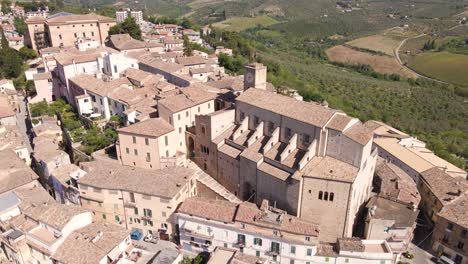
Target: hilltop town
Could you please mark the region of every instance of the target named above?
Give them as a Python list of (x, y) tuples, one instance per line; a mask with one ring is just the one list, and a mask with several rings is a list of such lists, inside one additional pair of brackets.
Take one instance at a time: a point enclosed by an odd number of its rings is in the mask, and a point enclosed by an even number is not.
[[(74, 14), (63, 12), (49, 15), (47, 9), (28, 14), (14, 4), (8, 17), (26, 17), (27, 35), (19, 36), (12, 27), (7, 38), (10, 46), (22, 44), (36, 51), (38, 56), (25, 72), (25, 78), (34, 84), (35, 92), (26, 94), (16, 89), (12, 80), (0, 79), (0, 263), (61, 263), (66, 264), (99, 263), (198, 263), (221, 264), (235, 263), (256, 264), (264, 263), (301, 264), (351, 263), (362, 264), (422, 263), (414, 251), (416, 246), (423, 248), (429, 257), (441, 263), (468, 263), (468, 179), (466, 171), (437, 156), (418, 138), (377, 120), (364, 121), (329, 106), (327, 102), (307, 101), (294, 90), (275, 87), (268, 79), (268, 69), (264, 64), (253, 61), (244, 66), (243, 75), (234, 75), (219, 62), (233, 56), (233, 50), (222, 46), (212, 47), (205, 40), (213, 28), (205, 26), (200, 31), (173, 24), (154, 24), (143, 20), (142, 11), (117, 11), (116, 19), (94, 14)], [(133, 38), (129, 33), (109, 34), (113, 27), (131, 20), (141, 28), (141, 39)]]

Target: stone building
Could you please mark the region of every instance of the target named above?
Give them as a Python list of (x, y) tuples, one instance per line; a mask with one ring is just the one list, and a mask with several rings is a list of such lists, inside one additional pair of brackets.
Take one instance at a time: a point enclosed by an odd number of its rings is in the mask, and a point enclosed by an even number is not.
[(376, 160), (377, 153), (372, 151), (372, 132), (356, 119), (348, 116), (341, 112), (318, 104), (300, 101), (267, 91), (265, 68), (260, 65), (248, 66), (244, 84), (246, 89), (235, 101), (235, 109), (198, 117), (194, 136), (194, 148), (187, 148), (195, 154), (192, 159), (201, 167), (232, 192), (242, 199), (259, 203), (265, 199), (291, 214), (306, 219), (311, 219), (322, 226), (321, 234), (324, 241), (335, 242), (337, 238), (351, 236), (355, 219), (363, 203), (368, 199)]
[(465, 195), (452, 203), (444, 207), (435, 217), (436, 224), (433, 231), (432, 238), (433, 243), (432, 248), (437, 254), (446, 256), (458, 264), (464, 264), (468, 263), (468, 210), (467, 212), (468, 204), (468, 195)]
[(116, 162), (102, 161), (80, 163), (83, 170), (87, 172), (86, 176), (81, 177), (78, 181), (81, 203), (83, 207), (93, 211), (98, 220), (118, 224), (130, 230), (138, 230), (145, 235), (149, 233), (167, 240), (174, 231), (172, 224), (173, 213), (181, 202), (188, 198), (196, 195), (196, 171), (191, 169), (182, 167), (168, 168), (160, 170), (152, 170), (120, 165)]
[(398, 258), (401, 253), (406, 252), (413, 237), (413, 233), (416, 226), (416, 222), (419, 212), (414, 205), (410, 205), (405, 203), (378, 196), (373, 196), (366, 206), (368, 210), (367, 212), (365, 228), (365, 239), (374, 240), (386, 240), (389, 245)]
[(80, 15), (71, 14), (71, 13), (62, 12), (48, 17), (49, 18), (37, 17), (32, 17), (27, 20), (28, 32), (26, 36), (26, 44), (33, 49), (38, 50), (48, 47), (54, 47), (73, 46), (80, 39), (88, 39), (97, 41), (103, 46), (108, 34), (109, 29), (116, 24), (115, 19), (94, 14)]

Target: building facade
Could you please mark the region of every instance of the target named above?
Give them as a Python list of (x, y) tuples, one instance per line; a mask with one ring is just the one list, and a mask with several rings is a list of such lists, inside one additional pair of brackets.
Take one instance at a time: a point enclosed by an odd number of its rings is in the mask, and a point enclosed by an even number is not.
[(103, 46), (106, 38), (107, 38), (110, 27), (116, 24), (114, 19), (97, 15), (78, 15), (63, 12), (50, 16), (46, 19), (39, 17), (33, 17), (27, 20), (28, 32), (26, 40), (26, 44), (33, 49), (37, 50), (48, 47), (55, 47), (74, 46), (79, 39), (88, 39), (97, 41)]

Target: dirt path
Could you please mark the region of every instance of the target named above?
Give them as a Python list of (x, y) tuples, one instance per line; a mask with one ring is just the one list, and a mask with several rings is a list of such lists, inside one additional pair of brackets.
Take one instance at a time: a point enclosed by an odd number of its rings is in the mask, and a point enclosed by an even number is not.
[(418, 77), (427, 79), (438, 82), (448, 84), (447, 82), (441, 81), (419, 73), (415, 71), (409, 67), (405, 65), (404, 64), (401, 60), (399, 53), (400, 49), (408, 40), (413, 39), (419, 38), (424, 36), (428, 34), (423, 33), (421, 34), (413, 37), (407, 38), (401, 41), (399, 45), (394, 49), (394, 55), (400, 65), (405, 68), (409, 71), (413, 73)]

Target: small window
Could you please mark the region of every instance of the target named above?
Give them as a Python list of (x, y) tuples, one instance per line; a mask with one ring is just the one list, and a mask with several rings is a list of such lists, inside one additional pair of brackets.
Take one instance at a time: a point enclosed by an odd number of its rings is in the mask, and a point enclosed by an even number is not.
[(166, 150), (166, 157), (169, 157), (169, 152), (170, 151)]
[(106, 219), (106, 214), (102, 214), (102, 218), (105, 219)]
[(181, 115), (179, 113), (178, 115), (178, 120), (182, 119), (181, 118)]
[(59, 34), (59, 39), (62, 40), (62, 36), (63, 35)]
[(295, 246), (291, 246), (290, 253), (292, 254), (296, 254), (296, 247)]
[(165, 146), (168, 146), (168, 136), (165, 136)]
[(118, 69), (117, 70), (117, 65), (114, 65), (114, 72), (117, 73)]
[(453, 224), (452, 223), (448, 223), (447, 228), (449, 230), (453, 230)]
[(458, 248), (463, 250), (464, 246), (464, 242), (459, 241), (457, 247)]
[(349, 259), (347, 258), (345, 258), (345, 263), (349, 263)]
[(145, 145), (149, 145), (149, 138), (145, 138)]
[(138, 154), (138, 150), (136, 149), (134, 149), (134, 155), (137, 156)]
[(126, 153), (129, 154), (130, 150), (129, 152), (129, 148), (126, 148)]
[(312, 250), (313, 249), (309, 248), (307, 250), (307, 256), (312, 256)]
[(94, 32), (91, 32), (92, 37), (94, 37)]
[(133, 143), (136, 144), (136, 137), (134, 136), (132, 136)]
[(178, 129), (180, 134), (182, 133), (182, 127), (178, 127), (180, 128)]
[(57, 29), (60, 29), (60, 26), (57, 26)]
[(163, 211), (162, 213), (162, 217), (166, 217), (167, 213), (166, 215), (166, 212)]
[(324, 195), (324, 200), (327, 201), (328, 201), (329, 196), (327, 195), (329, 195), (328, 192), (325, 192)]
[(150, 153), (147, 153), (146, 160), (148, 162), (152, 161), (151, 160), (151, 156)]
[(294, 259), (290, 259), (290, 264), (294, 264), (295, 263)]
[(334, 199), (334, 194), (335, 193), (331, 192), (329, 197), (329, 201), (333, 201)]
[(198, 108), (198, 113), (200, 113), (201, 109), (200, 105)]
[(186, 112), (186, 117), (190, 116), (189, 115), (189, 112), (187, 110)]
[(209, 102), (208, 104), (208, 108), (209, 110), (211, 106)]
[(134, 209), (134, 214), (137, 215), (138, 215), (138, 209), (136, 206)]
[(74, 37), (77, 38), (77, 33), (74, 33)]
[(306, 241), (310, 241), (310, 237), (308, 236), (306, 236), (305, 239)]
[(323, 199), (323, 192), (321, 191), (319, 191), (318, 199), (321, 200)]

